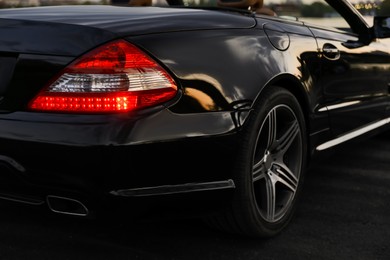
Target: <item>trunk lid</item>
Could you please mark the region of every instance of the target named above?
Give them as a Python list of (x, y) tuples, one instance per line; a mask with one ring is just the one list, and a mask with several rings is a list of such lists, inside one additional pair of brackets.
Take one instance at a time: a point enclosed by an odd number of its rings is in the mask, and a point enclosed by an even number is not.
[(104, 5), (91, 6), (82, 5), (80, 6), (59, 6), (24, 8), (4, 9), (0, 10), (0, 52), (28, 53), (70, 56), (77, 56), (94, 47), (115, 38), (144, 34), (189, 30), (200, 30), (242, 28), (250, 28), (255, 26), (255, 18), (238, 13), (184, 8), (142, 7), (123, 7)]

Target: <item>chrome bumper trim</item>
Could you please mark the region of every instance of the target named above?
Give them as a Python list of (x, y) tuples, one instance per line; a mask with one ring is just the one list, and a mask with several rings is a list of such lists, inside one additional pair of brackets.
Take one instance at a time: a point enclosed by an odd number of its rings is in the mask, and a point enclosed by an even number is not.
[(10, 166), (11, 166), (15, 169), (20, 172), (24, 172), (26, 171), (24, 167), (19, 163), (13, 159), (7, 156), (1, 155), (0, 156), (0, 162), (4, 162)]
[(126, 197), (139, 197), (144, 196), (165, 195), (183, 193), (195, 192), (202, 191), (207, 191), (224, 189), (235, 188), (235, 185), (233, 180), (230, 179), (225, 181), (220, 181), (201, 183), (190, 183), (175, 185), (167, 185), (152, 187), (148, 187), (128, 189), (124, 189), (110, 192), (111, 195)]
[(37, 206), (43, 205), (45, 202), (42, 200), (25, 197), (12, 195), (10, 194), (2, 194), (1, 192), (0, 197), (0, 199), (19, 203), (27, 204)]

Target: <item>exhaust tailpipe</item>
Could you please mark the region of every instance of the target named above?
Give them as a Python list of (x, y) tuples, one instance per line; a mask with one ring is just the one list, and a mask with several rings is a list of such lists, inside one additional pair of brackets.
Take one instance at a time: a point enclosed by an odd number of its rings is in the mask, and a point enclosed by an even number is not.
[(48, 206), (50, 210), (56, 213), (68, 215), (79, 216), (85, 217), (89, 214), (89, 210), (88, 209), (84, 204), (77, 200), (69, 198), (51, 195), (48, 195), (46, 199)]

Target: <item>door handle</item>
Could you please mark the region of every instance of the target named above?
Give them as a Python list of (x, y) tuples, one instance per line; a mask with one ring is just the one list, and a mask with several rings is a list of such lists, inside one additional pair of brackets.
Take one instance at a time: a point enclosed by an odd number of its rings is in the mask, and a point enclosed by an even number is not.
[(340, 58), (340, 52), (338, 48), (332, 44), (326, 43), (325, 43), (322, 48), (322, 52), (324, 57), (330, 60), (336, 60)]

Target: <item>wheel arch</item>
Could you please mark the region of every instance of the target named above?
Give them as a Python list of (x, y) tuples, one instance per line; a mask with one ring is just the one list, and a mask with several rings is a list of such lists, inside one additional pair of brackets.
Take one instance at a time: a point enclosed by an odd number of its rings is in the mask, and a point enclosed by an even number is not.
[(278, 86), (284, 88), (292, 93), (297, 99), (301, 107), (304, 114), (305, 120), (305, 122), (308, 127), (309, 119), (309, 115), (311, 112), (309, 100), (309, 95), (307, 89), (297, 78), (291, 75), (287, 74), (284, 75), (280, 76), (279, 76), (269, 81), (265, 88), (263, 88), (262, 92), (266, 89), (271, 87), (274, 86)]
[[(310, 147), (310, 115), (312, 110), (310, 106), (310, 101), (308, 88), (297, 78), (290, 74), (283, 74), (277, 76), (272, 79), (263, 87), (261, 91), (257, 96), (253, 103), (253, 106), (260, 97), (266, 90), (275, 86), (281, 87), (291, 92), (295, 97), (298, 101), (302, 110), (306, 128), (306, 132), (307, 148), (309, 151)], [(310, 153), (307, 153), (307, 156), (310, 157)]]

